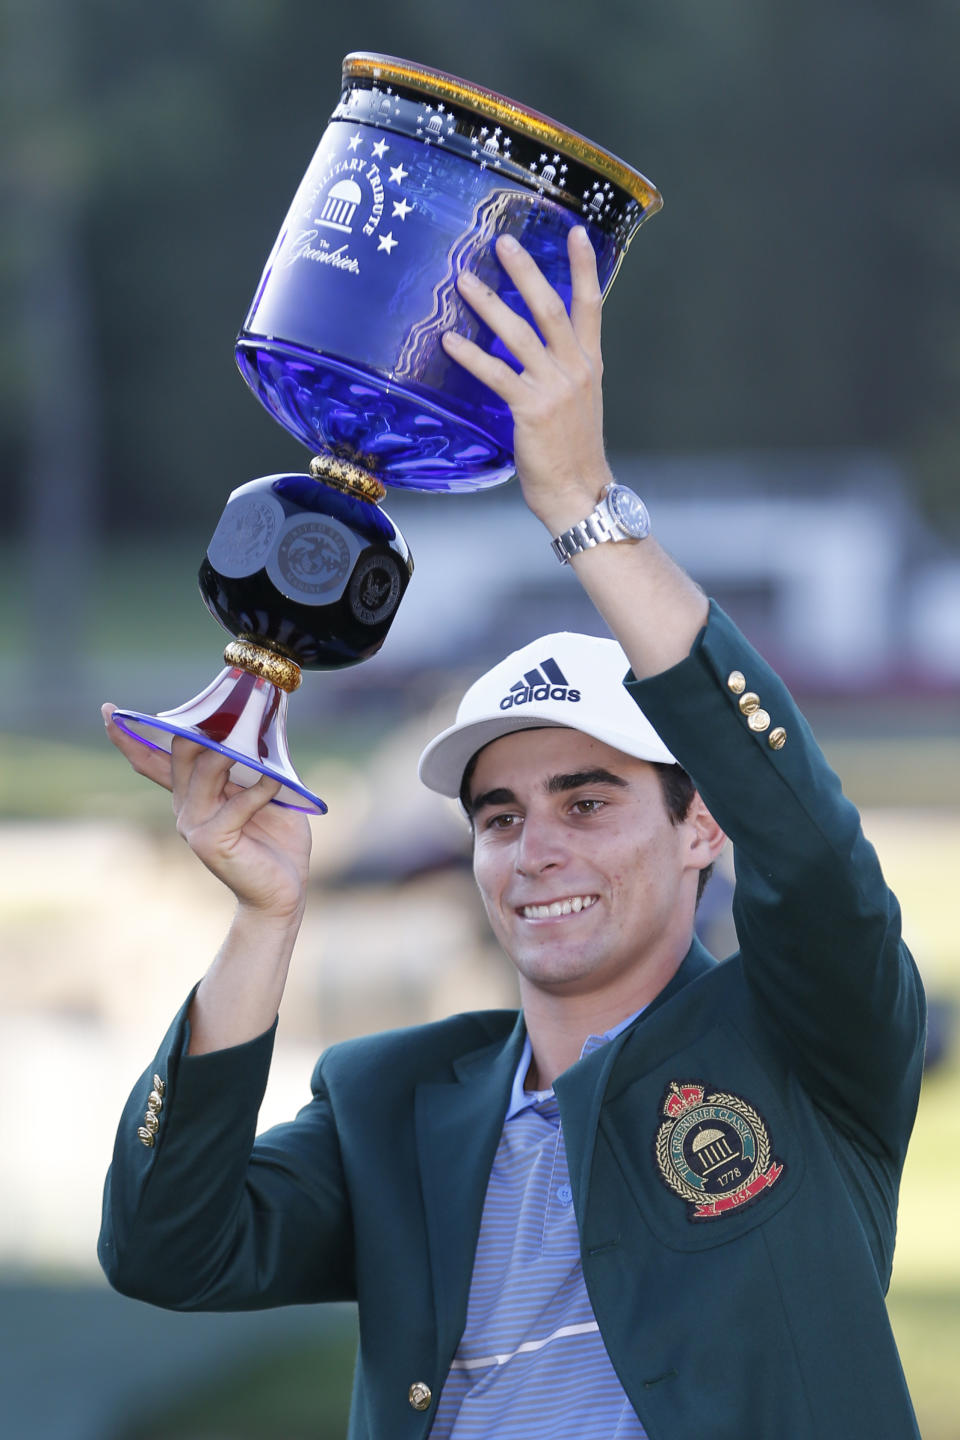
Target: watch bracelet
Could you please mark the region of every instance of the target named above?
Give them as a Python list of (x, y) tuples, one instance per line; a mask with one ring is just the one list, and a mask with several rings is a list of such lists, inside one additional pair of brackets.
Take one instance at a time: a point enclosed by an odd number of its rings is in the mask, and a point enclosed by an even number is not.
[[(596, 523), (599, 517), (592, 514), (565, 531), (551, 541), (552, 548), (562, 563), (566, 563), (572, 556), (582, 553), (584, 549), (593, 548), (600, 543), (612, 537), (610, 531)], [(568, 549), (564, 542), (568, 537), (576, 537), (581, 543)]]

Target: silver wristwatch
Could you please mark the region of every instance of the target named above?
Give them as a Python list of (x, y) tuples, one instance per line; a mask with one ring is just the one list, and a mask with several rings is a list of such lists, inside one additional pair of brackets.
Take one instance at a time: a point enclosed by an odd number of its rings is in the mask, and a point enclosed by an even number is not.
[(550, 544), (561, 563), (567, 563), (569, 558), (606, 541), (640, 541), (650, 534), (650, 519), (645, 504), (634, 491), (612, 481), (605, 486), (595, 509), (583, 520), (554, 538)]

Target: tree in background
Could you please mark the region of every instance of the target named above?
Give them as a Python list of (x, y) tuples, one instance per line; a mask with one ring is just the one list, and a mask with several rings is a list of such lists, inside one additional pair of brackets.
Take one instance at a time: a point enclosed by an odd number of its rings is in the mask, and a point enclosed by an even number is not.
[[(302, 467), (305, 455), (250, 399), (232, 364), (232, 342), (282, 217), (337, 98), (341, 57), (350, 49), (379, 49), (458, 72), (550, 112), (644, 169), (664, 189), (666, 208), (641, 234), (612, 294), (606, 324), (609, 438), (612, 450), (689, 451), (865, 446), (902, 456), (921, 501), (943, 528), (960, 534), (953, 476), (960, 444), (956, 407), (960, 345), (960, 204), (956, 182), (960, 135), (955, 69), (960, 46), (960, 11), (946, 0), (921, 0), (908, 11), (889, 0), (814, 1), (786, 12), (733, 0), (713, 8), (688, 0), (592, 8), (556, 0), (549, 13), (496, 1), (465, 13), (428, 0), (401, 18), (384, 0), (366, 0), (346, 17), (300, 0), (175, 1), (147, 10), (96, 0), (75, 12), (65, 0), (6, 0), (6, 182), (21, 241), (0, 251), (0, 275), (10, 293), (34, 295), (1, 342), (0, 452), (9, 472), (28, 478), (20, 516), (30, 515), (29, 496), (64, 458), (35, 416), (74, 421), (75, 505), (98, 514), (112, 530), (207, 534), (228, 489), (262, 471)], [(34, 331), (53, 345), (39, 361)]]

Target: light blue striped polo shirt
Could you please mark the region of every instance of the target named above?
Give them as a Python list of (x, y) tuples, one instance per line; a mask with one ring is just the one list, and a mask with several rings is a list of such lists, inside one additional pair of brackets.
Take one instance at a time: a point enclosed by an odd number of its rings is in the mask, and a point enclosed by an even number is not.
[[(465, 1329), (440, 1398), (429, 1440), (632, 1440), (646, 1440), (646, 1435), (610, 1363), (586, 1290), (580, 1261), (579, 1240), (558, 1106), (552, 1090), (528, 1093), (523, 1087), (533, 1054), (528, 1036), (515, 1076), (511, 1097), (487, 1189), (472, 1276)], [(580, 1058), (613, 1039), (637, 1017), (632, 1015), (604, 1035), (587, 1037)]]

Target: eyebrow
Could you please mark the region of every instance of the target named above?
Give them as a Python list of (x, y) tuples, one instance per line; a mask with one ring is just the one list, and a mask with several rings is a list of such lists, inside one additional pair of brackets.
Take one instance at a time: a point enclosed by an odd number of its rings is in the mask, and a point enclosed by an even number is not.
[(627, 788), (629, 783), (626, 779), (600, 767), (567, 774), (560, 774), (550, 777), (546, 786), (547, 793), (552, 794), (562, 793), (590, 784), (606, 784)]
[[(591, 784), (604, 784), (627, 788), (629, 783), (626, 779), (603, 768), (595, 768), (571, 773), (553, 775), (546, 781), (545, 790), (547, 794), (561, 794)], [(507, 788), (498, 788), (483, 793), (473, 798), (471, 804), (471, 812), (475, 813), (485, 807), (506, 804), (517, 804), (517, 798), (513, 791)]]

